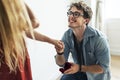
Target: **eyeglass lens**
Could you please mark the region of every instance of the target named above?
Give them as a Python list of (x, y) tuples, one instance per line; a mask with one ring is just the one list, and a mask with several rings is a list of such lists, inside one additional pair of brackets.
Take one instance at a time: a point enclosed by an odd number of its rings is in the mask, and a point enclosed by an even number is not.
[(68, 11), (67, 14), (68, 16), (73, 15), (73, 17), (77, 17), (76, 18), (80, 16), (82, 16), (84, 15), (80, 13), (76, 11), (77, 12)]

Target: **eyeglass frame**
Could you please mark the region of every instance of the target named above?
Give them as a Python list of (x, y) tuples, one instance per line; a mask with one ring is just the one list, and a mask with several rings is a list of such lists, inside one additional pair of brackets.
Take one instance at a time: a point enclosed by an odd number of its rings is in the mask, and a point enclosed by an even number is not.
[[(84, 14), (81, 14), (81, 13), (77, 11), (73, 12), (72, 11), (68, 11), (67, 14), (67, 16), (73, 15), (73, 17), (77, 18), (81, 16), (84, 16)], [(76, 14), (77, 12), (77, 16)], [(71, 12), (71, 13), (70, 14), (70, 12)], [(76, 15), (76, 16), (75, 17), (75, 15)]]

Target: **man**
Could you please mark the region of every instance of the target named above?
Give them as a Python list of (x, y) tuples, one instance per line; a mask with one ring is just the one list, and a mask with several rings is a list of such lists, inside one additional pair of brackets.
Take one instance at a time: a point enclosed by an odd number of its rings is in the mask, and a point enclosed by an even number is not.
[(69, 29), (65, 32), (63, 37), (62, 40), (64, 42), (63, 48), (59, 48), (55, 47), (57, 52), (57, 55), (55, 56), (56, 62), (59, 66), (64, 66), (66, 62), (69, 62), (68, 59), (70, 52), (72, 55), (74, 63), (70, 62), (71, 66), (71, 67), (63, 72), (63, 77), (62, 75), (61, 80), (110, 80), (110, 59), (109, 44), (108, 46), (107, 38), (99, 31), (89, 26), (88, 25), (92, 17), (92, 11), (90, 7), (85, 4), (85, 3), (81, 1), (81, 2), (71, 4), (69, 9), (67, 13), (68, 17), (68, 23)]

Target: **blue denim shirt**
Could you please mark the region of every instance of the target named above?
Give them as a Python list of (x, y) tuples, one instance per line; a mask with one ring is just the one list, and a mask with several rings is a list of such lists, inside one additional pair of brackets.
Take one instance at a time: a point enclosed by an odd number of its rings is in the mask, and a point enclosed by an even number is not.
[[(97, 64), (101, 66), (104, 70), (104, 73), (97, 74), (89, 72), (86, 72), (88, 79), (89, 80), (110, 80), (111, 77), (110, 72), (110, 53), (109, 46), (106, 36), (105, 36), (99, 31), (91, 27), (88, 27), (87, 25), (85, 32), (84, 31), (83, 42), (83, 55), (85, 63), (85, 65), (89, 65), (87, 66)], [(72, 30), (70, 29), (68, 29), (64, 34), (62, 40), (64, 42), (65, 46), (64, 55), (67, 62), (68, 60), (69, 55), (71, 52), (73, 59), (74, 63), (78, 63), (77, 57), (76, 55), (76, 51), (74, 47), (73, 34)]]

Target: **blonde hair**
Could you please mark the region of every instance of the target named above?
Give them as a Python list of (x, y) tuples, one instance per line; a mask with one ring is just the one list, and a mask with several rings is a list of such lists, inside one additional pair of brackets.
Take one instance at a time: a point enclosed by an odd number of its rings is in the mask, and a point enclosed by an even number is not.
[(10, 71), (16, 71), (17, 66), (20, 70), (20, 64), (18, 63), (22, 62), (23, 66), (24, 65), (26, 54), (26, 50), (25, 41), (23, 40), (25, 32), (24, 34), (25, 31), (30, 31), (33, 36), (32, 30), (32, 26), (27, 12), (25, 4), (23, 0), (0, 0), (0, 36), (2, 44), (3, 49), (3, 53), (0, 53), (4, 55), (4, 60), (8, 67), (9, 67)]

